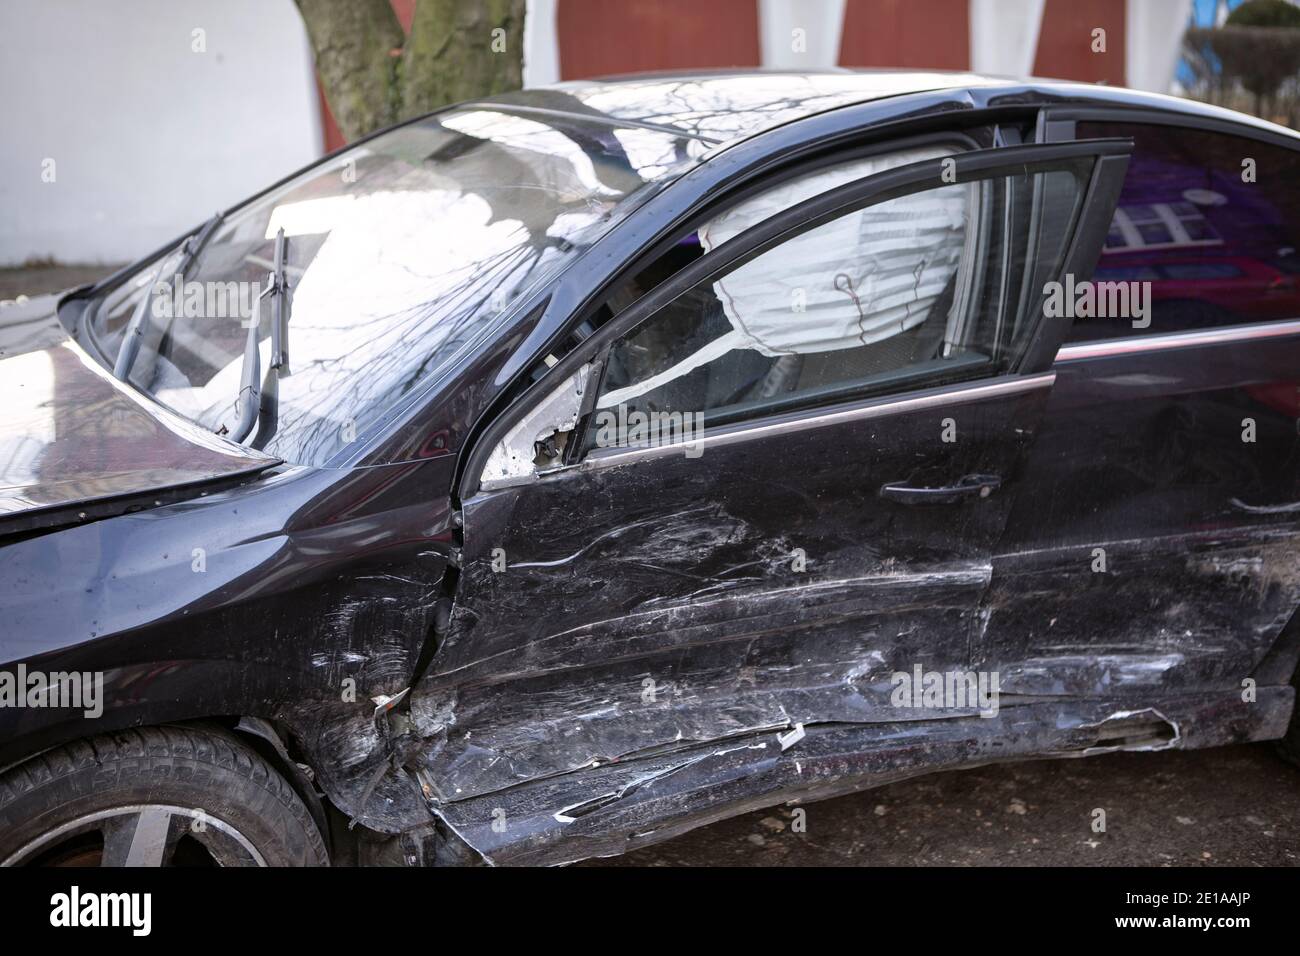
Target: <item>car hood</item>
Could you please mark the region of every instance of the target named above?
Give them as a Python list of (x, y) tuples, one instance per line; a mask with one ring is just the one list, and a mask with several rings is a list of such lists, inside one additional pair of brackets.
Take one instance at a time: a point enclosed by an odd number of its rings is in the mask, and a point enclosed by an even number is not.
[(0, 307), (0, 534), (40, 528), (141, 507), (141, 497), (182, 488), (200, 488), (205, 483), (260, 471), (279, 463), (278, 459), (226, 442), (159, 406), (115, 378), (76, 343), (56, 318), (57, 296), (44, 296)]

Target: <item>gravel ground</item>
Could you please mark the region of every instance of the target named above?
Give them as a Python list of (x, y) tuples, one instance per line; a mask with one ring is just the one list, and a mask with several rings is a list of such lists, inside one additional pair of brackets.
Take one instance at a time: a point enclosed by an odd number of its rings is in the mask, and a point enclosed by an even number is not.
[[(609, 861), (593, 861), (585, 865), (644, 866), (721, 865), (751, 866), (1078, 865), (1087, 866), (1300, 865), (1300, 770), (1281, 761), (1268, 743), (1189, 752), (1129, 753), (1075, 760), (1038, 761), (935, 775), (806, 806), (806, 832), (793, 832), (791, 808), (760, 811), (697, 830), (678, 839)], [(0, 300), (57, 291), (107, 276), (116, 266), (46, 266), (0, 270)], [(1106, 832), (1093, 831), (1094, 809), (1105, 810)]]

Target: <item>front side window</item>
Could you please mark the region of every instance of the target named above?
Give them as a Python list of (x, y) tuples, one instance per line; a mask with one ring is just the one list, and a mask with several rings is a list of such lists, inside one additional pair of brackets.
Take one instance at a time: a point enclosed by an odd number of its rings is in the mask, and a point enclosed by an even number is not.
[(168, 261), (151, 263), (93, 303), (91, 336), (111, 364), (141, 297), (152, 292), (138, 356), (130, 365), (129, 381), (164, 405), (217, 433), (233, 427), (249, 324), (259, 324), (260, 370), (270, 368), (271, 331), (263, 299), (279, 230), (285, 230), (290, 317), (285, 326), (287, 364), (279, 374), (273, 419), (264, 411), (250, 443), (290, 462), (324, 464), (502, 315), (513, 301), (554, 274), (624, 215), (648, 184), (673, 178), (696, 162), (699, 143), (658, 130), (612, 126), (597, 119), (556, 114), (535, 116), (478, 106), (448, 111), (393, 130), (358, 146), (229, 215), (215, 230), (185, 273), (155, 289), (154, 277), (168, 273)]
[(1300, 318), (1300, 151), (1221, 133), (1161, 125), (1079, 122), (1076, 133), (1080, 138), (1133, 137), (1135, 147), (1103, 252), (1094, 273), (1094, 282), (1148, 282), (1149, 316), (1139, 324), (1124, 317), (1076, 318), (1069, 338), (1074, 342), (1125, 336), (1172, 333), (1238, 324)]
[[(1042, 277), (1054, 278), (1066, 247), (1092, 160), (1052, 169), (919, 188), (883, 199), (804, 232), (685, 292), (611, 346), (595, 411), (700, 414), (713, 423), (745, 419), (774, 411), (999, 374), (1013, 369), (1024, 352), (1036, 318)], [(765, 194), (700, 227), (699, 238), (706, 250), (716, 248), (790, 204), (791, 196)], [(794, 200), (831, 188), (818, 175), (796, 186)], [(847, 167), (836, 172), (845, 182), (879, 170)], [(944, 154), (934, 151), (907, 159), (933, 159)]]

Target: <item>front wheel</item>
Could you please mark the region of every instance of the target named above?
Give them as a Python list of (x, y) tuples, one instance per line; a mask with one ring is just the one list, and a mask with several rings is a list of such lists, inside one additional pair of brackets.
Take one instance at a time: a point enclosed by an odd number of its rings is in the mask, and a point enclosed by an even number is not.
[(325, 845), (310, 813), (290, 784), (257, 753), (221, 731), (187, 726), (165, 726), (100, 735), (46, 752), (0, 776), (0, 866), (321, 866), (329, 863)]

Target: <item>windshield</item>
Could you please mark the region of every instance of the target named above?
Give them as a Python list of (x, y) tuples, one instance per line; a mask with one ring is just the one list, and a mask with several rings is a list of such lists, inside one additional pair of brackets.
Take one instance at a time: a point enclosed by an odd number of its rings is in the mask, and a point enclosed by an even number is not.
[(453, 110), (395, 129), (335, 157), (226, 217), (182, 273), (180, 249), (145, 265), (94, 304), (92, 335), (111, 363), (145, 289), (153, 288), (128, 380), (173, 410), (218, 433), (235, 430), (243, 355), (251, 324), (259, 325), (260, 369), (270, 367), (270, 307), (263, 298), (280, 228), (288, 238), (285, 265), (291, 308), (285, 330), (288, 364), (279, 370), (276, 430), (255, 440), (267, 452), (294, 463), (323, 464), (364, 433), (369, 425), (497, 320), (515, 301), (594, 241), (634, 204), (626, 201), (649, 183), (675, 176), (694, 163), (701, 145), (658, 129), (613, 126), (597, 118), (542, 112), (510, 112), (482, 106)]

